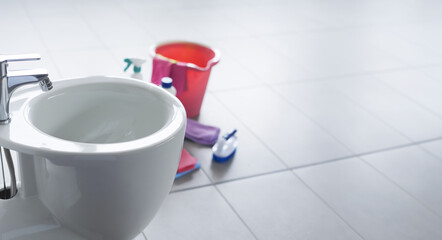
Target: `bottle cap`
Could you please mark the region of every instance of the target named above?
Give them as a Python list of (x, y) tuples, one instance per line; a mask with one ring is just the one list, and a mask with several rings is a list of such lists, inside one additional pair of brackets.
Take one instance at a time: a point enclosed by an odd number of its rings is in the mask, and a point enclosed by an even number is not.
[(163, 88), (171, 88), (172, 86), (172, 84), (173, 80), (169, 77), (163, 77), (161, 80), (162, 84), (161, 84)]

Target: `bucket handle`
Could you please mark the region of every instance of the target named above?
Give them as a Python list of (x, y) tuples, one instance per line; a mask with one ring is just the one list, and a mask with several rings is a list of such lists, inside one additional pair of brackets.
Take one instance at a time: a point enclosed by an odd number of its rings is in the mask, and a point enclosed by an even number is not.
[[(164, 60), (170, 61), (174, 64), (179, 63), (186, 65), (186, 67), (191, 68), (195, 70), (202, 71), (206, 71), (210, 69), (211, 67), (215, 65), (220, 61), (221, 55), (219, 50), (209, 47), (205, 45), (201, 45), (212, 50), (215, 54), (213, 58), (208, 61), (206, 66), (205, 67), (201, 67), (196, 65), (192, 63), (185, 63), (177, 61), (173, 59), (168, 58), (162, 55), (155, 52), (155, 49), (160, 45), (155, 45), (150, 46), (149, 52), (152, 58), (158, 57)], [(179, 42), (163, 42), (161, 45), (173, 43), (177, 43)], [(194, 44), (196, 43), (190, 42), (180, 41), (179, 43), (189, 43)], [(200, 45), (202, 44), (197, 44)]]

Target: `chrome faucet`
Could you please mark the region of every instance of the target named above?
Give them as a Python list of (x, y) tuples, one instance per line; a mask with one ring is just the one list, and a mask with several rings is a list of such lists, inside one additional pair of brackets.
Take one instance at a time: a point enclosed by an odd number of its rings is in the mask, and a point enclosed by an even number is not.
[(26, 84), (35, 83), (39, 83), (42, 90), (44, 91), (48, 91), (52, 89), (52, 84), (45, 69), (24, 70), (8, 71), (7, 67), (9, 62), (18, 61), (23, 61), (40, 60), (40, 54), (24, 54), (22, 55), (0, 55), (0, 121), (0, 125), (4, 125), (10, 123), (9, 108), (9, 102), (12, 94), (17, 88)]

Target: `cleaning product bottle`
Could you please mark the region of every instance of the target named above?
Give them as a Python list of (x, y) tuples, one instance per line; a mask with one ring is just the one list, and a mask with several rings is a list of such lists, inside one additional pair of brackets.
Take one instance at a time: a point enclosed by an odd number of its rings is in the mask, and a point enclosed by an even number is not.
[(161, 80), (161, 84), (162, 88), (169, 92), (173, 95), (175, 96), (176, 94), (176, 90), (174, 86), (172, 86), (173, 80), (169, 77), (163, 77)]
[(134, 78), (138, 79), (143, 80), (143, 77), (141, 73), (141, 68), (142, 64), (146, 62), (146, 60), (145, 59), (133, 58), (127, 58), (123, 60), (125, 61), (124, 62), (128, 63), (127, 64), (126, 68), (123, 70), (126, 71), (133, 63), (134, 65), (133, 69), (134, 73), (130, 76), (133, 78)]

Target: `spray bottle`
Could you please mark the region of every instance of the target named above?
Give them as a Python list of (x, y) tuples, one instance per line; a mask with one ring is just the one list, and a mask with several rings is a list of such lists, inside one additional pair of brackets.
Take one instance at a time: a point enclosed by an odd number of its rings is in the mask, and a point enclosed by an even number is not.
[(128, 64), (124, 70), (125, 72), (132, 64), (134, 65), (133, 69), (134, 73), (130, 77), (142, 80), (143, 80), (143, 77), (141, 73), (141, 65), (147, 61), (145, 59), (133, 58), (127, 58), (123, 60)]

